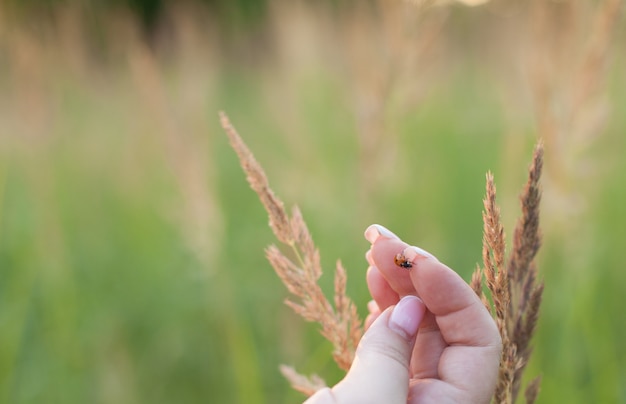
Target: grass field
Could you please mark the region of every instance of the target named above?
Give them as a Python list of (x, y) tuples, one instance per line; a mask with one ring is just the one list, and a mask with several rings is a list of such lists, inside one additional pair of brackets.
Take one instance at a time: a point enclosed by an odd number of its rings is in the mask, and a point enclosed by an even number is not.
[[(526, 375), (544, 377), (538, 403), (626, 403), (626, 320), (624, 309), (626, 218), (626, 94), (624, 17), (605, 3), (566, 2), (521, 6), (506, 2), (474, 8), (457, 5), (442, 6), (423, 13), (407, 4), (381, 1), (375, 11), (355, 5), (334, 8), (277, 2), (257, 25), (229, 29), (201, 9), (173, 9), (148, 42), (127, 13), (101, 14), (82, 9), (60, 9), (52, 15), (15, 17), (0, 11), (0, 403), (262, 403), (297, 402), (304, 397), (292, 391), (277, 369), (284, 362), (305, 373), (318, 373), (331, 383), (342, 377), (315, 325), (304, 323), (282, 303), (288, 294), (265, 259), (263, 249), (274, 241), (263, 208), (251, 190), (219, 125), (218, 110), (226, 111), (267, 172), (273, 188), (288, 205), (299, 205), (330, 273), (339, 257), (348, 270), (348, 292), (365, 316), (367, 300), (364, 228), (371, 223), (382, 223), (407, 240), (432, 252), (467, 279), (481, 258), (482, 201), (486, 171), (494, 171), (505, 226), (510, 237), (519, 209), (517, 201), (536, 138), (546, 142), (543, 214), (544, 246), (539, 255), (539, 268), (546, 285), (533, 356)], [(330, 294), (332, 277), (321, 279)]]

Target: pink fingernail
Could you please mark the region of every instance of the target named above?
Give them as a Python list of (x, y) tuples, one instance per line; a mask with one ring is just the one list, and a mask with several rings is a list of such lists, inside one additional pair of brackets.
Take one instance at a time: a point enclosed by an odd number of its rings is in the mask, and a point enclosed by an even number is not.
[(367, 240), (372, 244), (374, 244), (376, 240), (380, 237), (391, 239), (400, 239), (396, 235), (389, 230), (383, 226), (376, 224), (374, 224), (369, 226), (366, 230), (364, 235)]
[(425, 306), (421, 299), (415, 296), (409, 295), (402, 298), (394, 308), (389, 319), (389, 328), (401, 336), (406, 339), (410, 339), (414, 337), (421, 322), (424, 316), (425, 310)]
[(418, 247), (414, 246), (409, 246), (402, 253), (407, 260), (414, 263), (417, 258), (428, 258), (437, 260), (435, 256), (424, 250)]

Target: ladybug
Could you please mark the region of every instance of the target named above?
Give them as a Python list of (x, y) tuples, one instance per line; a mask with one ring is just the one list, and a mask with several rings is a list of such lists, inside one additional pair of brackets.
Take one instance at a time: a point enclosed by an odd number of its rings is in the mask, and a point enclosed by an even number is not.
[(394, 257), (394, 261), (396, 265), (403, 268), (408, 269), (412, 268), (413, 264), (409, 261), (407, 259), (403, 254), (399, 253)]

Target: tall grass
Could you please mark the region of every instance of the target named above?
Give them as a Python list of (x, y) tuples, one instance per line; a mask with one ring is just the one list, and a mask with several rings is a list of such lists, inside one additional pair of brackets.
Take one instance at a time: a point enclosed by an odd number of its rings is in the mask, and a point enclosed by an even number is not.
[[(215, 117), (218, 109), (227, 110), (253, 150), (287, 204), (299, 203), (327, 268), (340, 256), (350, 279), (347, 292), (364, 315), (366, 300), (363, 229), (371, 222), (385, 222), (407, 240), (425, 246), (468, 279), (481, 257), (481, 203), (485, 171), (492, 170), (497, 178), (505, 228), (513, 228), (518, 189), (524, 182), (526, 161), (537, 136), (546, 137), (544, 122), (558, 123), (555, 140), (545, 142), (544, 246), (537, 260), (547, 285), (528, 375), (542, 375), (542, 389), (537, 402), (625, 402), (626, 353), (621, 294), (626, 188), (624, 119), (618, 108), (626, 102), (625, 57), (614, 49), (624, 48), (623, 19), (618, 2), (560, 2), (545, 10), (507, 1), (471, 9), (452, 4), (416, 14), (394, 9), (407, 4), (380, 1), (375, 8), (278, 2), (263, 24), (221, 39), (218, 23), (200, 7), (172, 9), (148, 41), (129, 13), (106, 14), (83, 8), (60, 8), (35, 20), (0, 11), (0, 401), (5, 403), (288, 402), (300, 400), (279, 374), (278, 363), (297, 364), (299, 372), (322, 372), (330, 384), (341, 377), (315, 327), (301, 322), (282, 304), (286, 294), (262, 255), (263, 248), (272, 241), (264, 212), (245, 183)], [(582, 100), (561, 114), (571, 91), (583, 91)], [(541, 30), (566, 27), (569, 31), (558, 38)], [(333, 281), (322, 277), (322, 290), (331, 291)]]

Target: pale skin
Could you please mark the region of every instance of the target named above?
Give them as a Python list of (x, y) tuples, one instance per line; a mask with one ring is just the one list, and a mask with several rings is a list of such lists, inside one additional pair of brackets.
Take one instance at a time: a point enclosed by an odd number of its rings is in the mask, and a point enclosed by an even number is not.
[[(426, 251), (410, 246), (382, 226), (372, 225), (366, 231), (366, 237), (372, 245), (366, 256), (369, 266), (366, 278), (373, 299), (368, 306), (370, 313), (366, 320), (366, 331), (360, 343), (352, 366), (345, 378), (333, 387), (321, 390), (307, 400), (306, 404), (386, 403), (434, 404), (449, 403), (489, 403), (495, 388), (501, 351), (501, 339), (493, 319), (475, 293), (461, 277)], [(399, 253), (404, 255), (410, 263), (410, 268), (399, 267), (393, 259)]]

